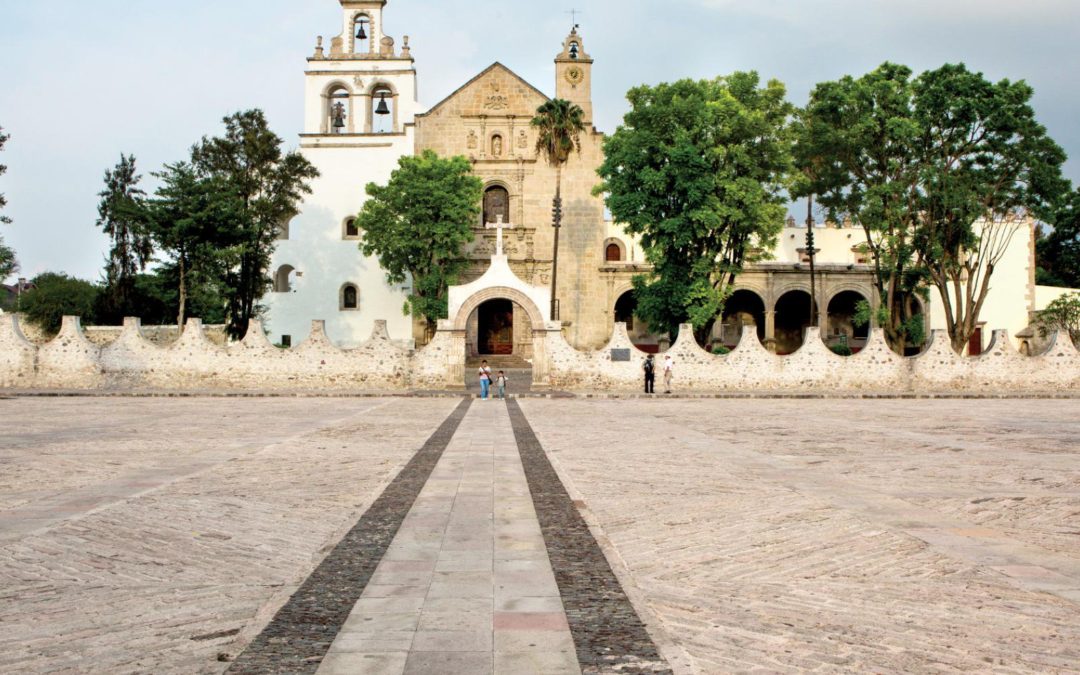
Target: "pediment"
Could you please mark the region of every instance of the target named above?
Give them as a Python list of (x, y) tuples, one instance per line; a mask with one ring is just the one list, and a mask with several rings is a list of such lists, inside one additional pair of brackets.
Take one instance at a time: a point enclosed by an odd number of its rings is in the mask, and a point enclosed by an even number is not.
[(539, 106), (549, 98), (542, 92), (502, 64), (496, 62), (419, 117), (446, 115), (465, 116), (505, 116), (532, 117)]

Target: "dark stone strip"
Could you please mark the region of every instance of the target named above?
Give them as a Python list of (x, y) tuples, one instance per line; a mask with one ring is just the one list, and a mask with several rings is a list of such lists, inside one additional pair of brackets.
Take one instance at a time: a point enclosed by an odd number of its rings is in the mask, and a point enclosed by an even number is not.
[(608, 561), (570, 497), (516, 401), (508, 399), (507, 407), (533, 501), (545, 540), (547, 550), (567, 615), (579, 662), (584, 673), (618, 672), (622, 674), (643, 673), (672, 673), (671, 669), (660, 656), (656, 647), (613, 572)]
[(270, 673), (314, 673), (352, 610), (420, 492), (470, 407), (472, 399), (463, 399), (461, 403), (434, 433), (323, 561), (277, 613), (271, 622), (236, 660), (227, 672), (239, 675)]

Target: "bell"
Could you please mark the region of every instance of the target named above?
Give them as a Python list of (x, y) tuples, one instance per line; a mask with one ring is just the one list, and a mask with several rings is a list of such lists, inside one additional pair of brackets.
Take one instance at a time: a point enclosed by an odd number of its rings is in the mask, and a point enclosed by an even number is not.
[(358, 26), (358, 30), (356, 36), (357, 39), (362, 40), (367, 39), (367, 35), (362, 22)]
[(577, 59), (579, 56), (579, 48), (577, 42), (571, 44), (569, 54), (572, 59)]
[(379, 115), (386, 115), (390, 114), (390, 111), (386, 101), (386, 95), (384, 91), (381, 95), (380, 100), (376, 109), (375, 113)]
[(340, 116), (335, 116), (333, 122), (333, 128), (337, 129), (341, 129), (345, 127), (344, 119)]

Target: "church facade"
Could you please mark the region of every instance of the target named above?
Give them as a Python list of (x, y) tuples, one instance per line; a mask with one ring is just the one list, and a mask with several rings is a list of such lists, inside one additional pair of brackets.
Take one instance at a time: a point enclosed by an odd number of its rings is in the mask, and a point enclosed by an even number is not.
[[(556, 190), (556, 172), (536, 150), (536, 135), (529, 123), (548, 95), (496, 62), (429, 109), (417, 101), (417, 74), (407, 35), (399, 44), (383, 30), (387, 0), (341, 0), (341, 32), (324, 45), (321, 38), (306, 68), (305, 121), (300, 150), (321, 172), (298, 217), (284, 229), (272, 264), (273, 292), (267, 295), (267, 328), (274, 343), (295, 345), (307, 337), (312, 319), (324, 319), (329, 337), (344, 348), (362, 343), (382, 319), (392, 337), (404, 346), (424, 345), (434, 337), (402, 311), (410, 287), (389, 285), (376, 259), (363, 256), (357, 247), (363, 235), (352, 221), (365, 201), (365, 184), (387, 182), (400, 157), (432, 150), (442, 156), (465, 155), (484, 184), (483, 215), (473, 226), (475, 239), (464, 253), (472, 262), (460, 285), (472, 290), (491, 268), (498, 230), (503, 232), (506, 270), (524, 285), (550, 295), (553, 272), (552, 200)], [(646, 351), (662, 350), (665, 342), (634, 317), (632, 277), (650, 269), (638, 244), (606, 216), (601, 197), (593, 196), (604, 136), (593, 127), (592, 60), (575, 26), (554, 58), (554, 95), (578, 104), (586, 114), (580, 154), (573, 154), (562, 173), (563, 218), (559, 246), (556, 302), (548, 307), (529, 306), (525, 298), (478, 288), (480, 302), (460, 302), (454, 307), (468, 316), (451, 316), (445, 325), (463, 333), (464, 356), (511, 355), (531, 360), (538, 330), (560, 329), (570, 345), (583, 350), (602, 348), (612, 336), (614, 322), (626, 322), (633, 342)], [(782, 355), (797, 350), (812, 316), (827, 344), (846, 343), (858, 352), (867, 334), (850, 321), (860, 300), (877, 303), (862, 230), (843, 224), (816, 224), (816, 298), (811, 302), (805, 227), (789, 219), (770, 260), (745, 269), (707, 347), (736, 345), (744, 325), (754, 325), (764, 346)], [(1004, 328), (1017, 335), (1052, 294), (1034, 287), (1034, 222), (1021, 223), (1000, 265), (983, 315), (987, 329), (973, 339), (972, 352), (977, 353), (989, 342), (991, 329)], [(933, 296), (922, 308), (928, 329), (944, 328), (944, 314)]]
[[(512, 270), (530, 285), (551, 286), (555, 235), (551, 215), (557, 173), (536, 150), (536, 134), (529, 123), (548, 96), (498, 62), (425, 111), (416, 100), (416, 68), (405, 37), (401, 48), (382, 30), (386, 0), (341, 0), (343, 33), (331, 39), (328, 50), (321, 40), (306, 69), (305, 131), (301, 136), (301, 151), (321, 172), (300, 214), (283, 233), (273, 260), (274, 291), (267, 296), (268, 326), (274, 342), (295, 344), (304, 339), (312, 318), (326, 318), (329, 336), (347, 347), (365, 340), (377, 320), (388, 320), (390, 335), (423, 344), (433, 337), (401, 312), (410, 287), (388, 285), (376, 259), (366, 258), (357, 250), (361, 234), (351, 221), (363, 204), (367, 182), (386, 183), (400, 156), (432, 150), (442, 156), (462, 155), (472, 160), (475, 174), (484, 181), (483, 216), (474, 225), (475, 240), (464, 253), (473, 262), (461, 283), (471, 282), (484, 274), (495, 248), (495, 223), (507, 224), (505, 249)], [(555, 95), (583, 107), (586, 125), (580, 154), (574, 154), (562, 171), (563, 218), (560, 239), (556, 312), (569, 342), (580, 348), (601, 347), (610, 336), (617, 296), (629, 291), (643, 253), (605, 217), (602, 199), (592, 194), (602, 156), (603, 135), (592, 126), (592, 61), (576, 28), (565, 40), (555, 60)], [(530, 357), (531, 335), (524, 309), (510, 301), (497, 299), (468, 319), (469, 354), (501, 353)]]

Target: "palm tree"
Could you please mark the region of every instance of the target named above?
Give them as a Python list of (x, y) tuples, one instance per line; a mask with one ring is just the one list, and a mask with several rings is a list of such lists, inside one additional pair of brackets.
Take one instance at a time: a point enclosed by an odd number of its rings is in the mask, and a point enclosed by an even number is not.
[(551, 294), (551, 320), (558, 320), (557, 281), (558, 250), (562, 211), (561, 190), (561, 178), (562, 168), (574, 151), (581, 152), (580, 134), (585, 128), (583, 111), (581, 107), (564, 99), (552, 99), (541, 105), (530, 125), (538, 130), (536, 149), (556, 171), (557, 184), (555, 197), (553, 201), (553, 225), (555, 229)]

